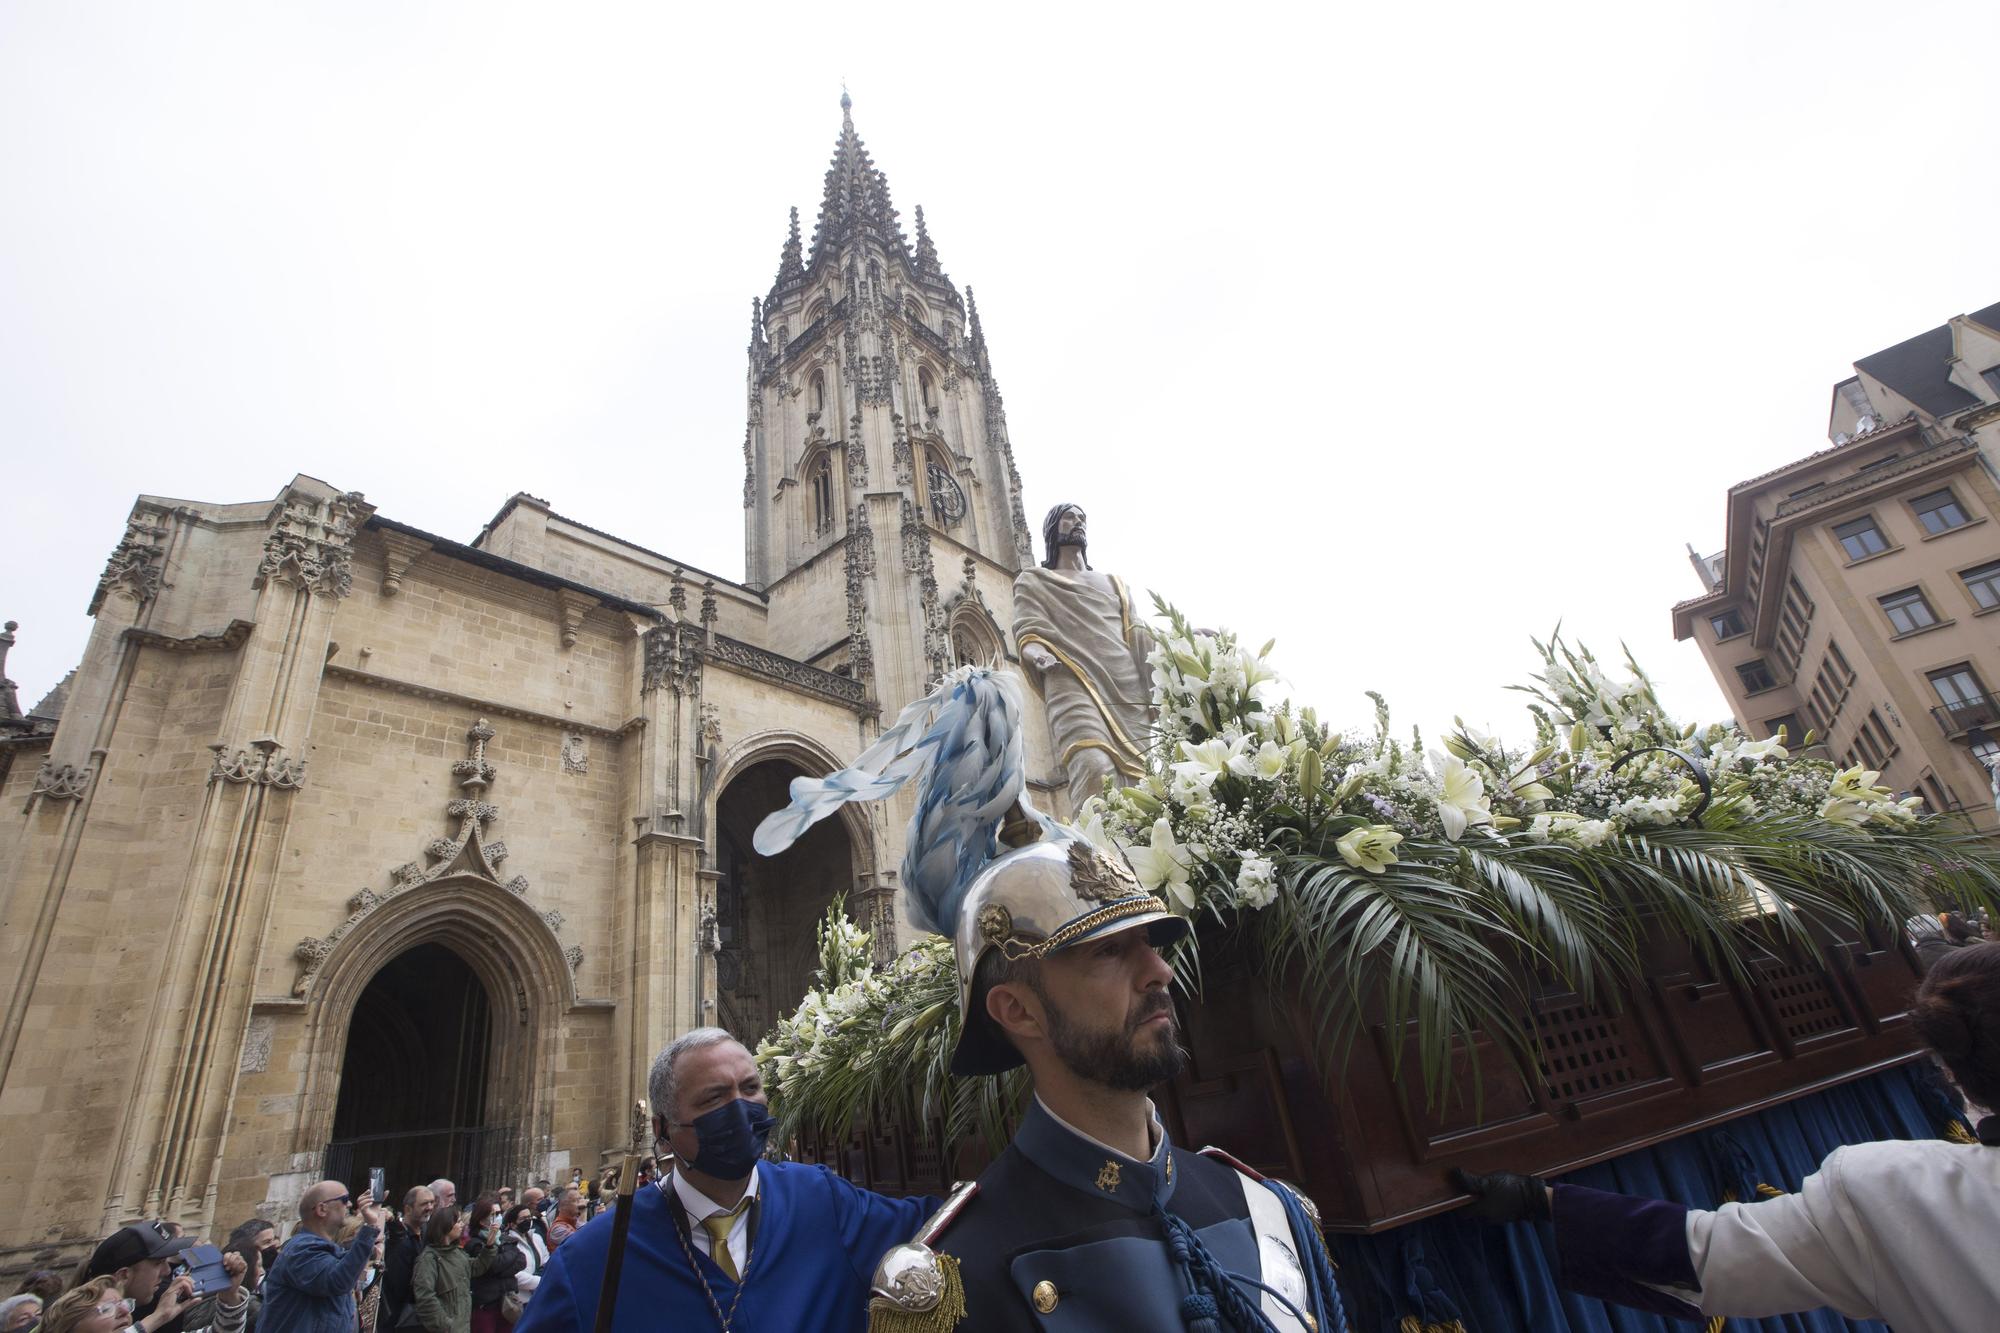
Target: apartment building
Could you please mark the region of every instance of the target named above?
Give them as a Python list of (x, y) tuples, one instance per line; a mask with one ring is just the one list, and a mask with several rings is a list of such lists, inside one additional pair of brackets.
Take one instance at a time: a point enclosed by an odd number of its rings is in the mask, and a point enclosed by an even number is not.
[(1689, 551), (1706, 591), (1672, 608), (1676, 639), (1694, 639), (1741, 724), (1759, 738), (1784, 728), (1794, 747), (1813, 731), (1819, 755), (1880, 771), (1887, 786), (1921, 796), (1932, 808), (1965, 810), (1986, 827), (2000, 827), (1995, 807), (2000, 787), (2000, 491), (2000, 303), (1969, 314), (1854, 362), (1855, 375), (1833, 386), (1828, 448), (1736, 485), (1728, 492), (1725, 549), (1706, 558)]

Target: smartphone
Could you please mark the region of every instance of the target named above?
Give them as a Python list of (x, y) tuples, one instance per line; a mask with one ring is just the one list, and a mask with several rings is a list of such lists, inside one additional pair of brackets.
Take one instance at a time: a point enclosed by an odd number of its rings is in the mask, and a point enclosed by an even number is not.
[(183, 1252), (182, 1260), (185, 1272), (194, 1284), (194, 1294), (197, 1298), (223, 1291), (230, 1283), (223, 1265), (222, 1253), (217, 1247), (204, 1244), (190, 1247)]
[(386, 1172), (385, 1168), (375, 1167), (369, 1171), (369, 1190), (377, 1207), (387, 1207)]

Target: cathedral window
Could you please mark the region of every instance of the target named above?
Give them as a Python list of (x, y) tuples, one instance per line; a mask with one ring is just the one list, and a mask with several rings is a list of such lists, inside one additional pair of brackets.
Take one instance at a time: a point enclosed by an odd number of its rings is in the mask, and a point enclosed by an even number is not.
[(812, 306), (807, 315), (807, 327), (826, 317), (830, 310), (830, 305), (828, 301), (822, 298)]
[(905, 316), (911, 324), (928, 325), (927, 314), (923, 306), (912, 297), (905, 302)]
[(939, 404), (935, 380), (928, 368), (921, 368), (919, 372), (919, 384), (921, 401), (926, 409), (933, 413), (938, 412)]
[(780, 323), (774, 327), (771, 336), (771, 346), (781, 353), (786, 347), (789, 340), (787, 325)]
[(954, 665), (992, 666), (997, 664), (1001, 655), (1000, 648), (990, 626), (972, 610), (964, 610), (954, 617), (951, 624), (951, 642)]
[(945, 458), (936, 450), (926, 450), (926, 481), (931, 515), (937, 526), (950, 528), (963, 519), (967, 511), (967, 501)]
[(816, 536), (823, 536), (833, 531), (835, 519), (834, 484), (830, 457), (823, 453), (809, 469), (808, 497), (812, 515), (813, 530)]
[(810, 409), (813, 414), (823, 413), (825, 406), (825, 382), (823, 373), (816, 371), (810, 379), (809, 395)]

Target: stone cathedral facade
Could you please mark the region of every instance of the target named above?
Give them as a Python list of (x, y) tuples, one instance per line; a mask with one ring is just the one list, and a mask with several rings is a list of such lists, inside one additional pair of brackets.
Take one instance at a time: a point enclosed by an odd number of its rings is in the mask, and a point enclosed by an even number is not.
[[(892, 949), (906, 802), (844, 809), (779, 859), (756, 858), (749, 833), (795, 777), (840, 767), (956, 661), (1012, 662), (1011, 581), (1033, 554), (1002, 406), (976, 309), (943, 271), (920, 209), (909, 237), (843, 102), (843, 123), (809, 243), (794, 212), (774, 284), (756, 306), (748, 352), (744, 492), (746, 577), (733, 581), (565, 518), (540, 498), (517, 494), (468, 542), (369, 506), (358, 478), (295, 478), (269, 500), (225, 504), (142, 495), (88, 605), (95, 624), (82, 662), (52, 697), (25, 713), (0, 689), (0, 982), (9, 992), (0, 1044), (0, 1271), (75, 1255), (120, 1222), (155, 1215), (218, 1233), (256, 1212), (284, 1219), (303, 1185), (328, 1172), (359, 1188), (382, 1165), (394, 1191), (444, 1173), (465, 1189), (592, 1169), (623, 1139), (651, 1057), (679, 1029), (719, 1021), (753, 1040), (801, 995), (815, 961), (811, 927), (836, 895)], [(1031, 686), (1028, 761), (1036, 799), (1059, 812), (1066, 802)]]

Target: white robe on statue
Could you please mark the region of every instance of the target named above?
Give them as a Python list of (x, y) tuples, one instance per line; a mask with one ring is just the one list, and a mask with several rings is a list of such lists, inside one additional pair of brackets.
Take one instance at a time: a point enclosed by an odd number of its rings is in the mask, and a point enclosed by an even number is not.
[(1124, 784), (1143, 777), (1152, 721), (1150, 675), (1146, 657), (1152, 646), (1151, 634), (1133, 618), (1128, 591), (1114, 576), (1038, 568), (1021, 571), (1014, 584), (1014, 634), (1024, 657), (1032, 645), (1046, 649), (1058, 663), (1042, 675), (1041, 683), (1057, 761), (1066, 774), (1072, 809), (1102, 790), (1105, 777), (1115, 775)]

